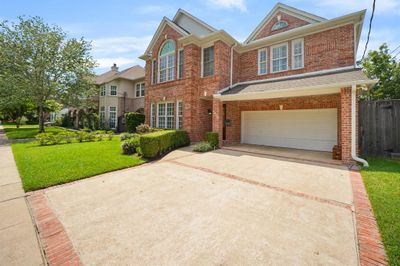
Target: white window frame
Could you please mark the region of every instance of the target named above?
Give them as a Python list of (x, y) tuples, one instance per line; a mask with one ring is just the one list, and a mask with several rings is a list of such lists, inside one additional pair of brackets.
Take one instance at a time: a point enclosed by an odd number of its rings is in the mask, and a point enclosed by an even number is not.
[[(168, 39), (170, 40), (166, 40), (161, 47), (158, 58), (158, 83), (163, 83), (175, 80), (175, 72), (176, 54), (176, 44), (174, 40)], [(169, 41), (173, 41), (175, 46), (175, 50), (161, 56), (160, 54), (164, 45)], [(166, 60), (166, 69), (165, 67), (166, 73), (166, 77), (165, 81), (162, 81), (160, 80), (161, 76), (161, 67), (160, 69), (161, 63), (161, 58), (164, 58), (165, 56)], [(174, 65), (170, 66), (168, 64), (170, 55), (174, 57), (173, 64)], [(172, 68), (173, 70), (173, 74), (171, 79), (169, 79), (168, 74), (168, 70)]]
[(154, 58), (151, 62), (152, 65), (151, 66), (152, 73), (151, 74), (151, 84), (156, 84), (157, 82), (157, 75), (155, 67), (157, 63), (157, 60), (155, 59)]
[[(157, 127), (157, 117), (155, 113), (154, 114), (154, 109), (157, 114), (157, 107), (156, 104), (155, 103), (151, 103), (150, 106), (150, 126), (154, 128), (155, 127)], [(156, 108), (153, 108), (155, 107), (156, 107)]]
[[(267, 48), (262, 48), (258, 50), (258, 75), (264, 75), (268, 73), (268, 57)], [(265, 57), (265, 61), (261, 62), (260, 59), (261, 58), (260, 55), (261, 52), (265, 52), (266, 56)], [(261, 73), (261, 64), (265, 64), (265, 73)]]
[[(175, 111), (176, 115), (176, 129), (182, 129), (183, 127), (183, 101), (179, 100), (176, 103)], [(181, 114), (179, 114), (179, 104), (181, 104)], [(181, 121), (182, 123), (182, 127), (179, 127), (179, 122)]]
[[(170, 101), (166, 101), (168, 102), (161, 102), (157, 103), (157, 119), (156, 117), (157, 128), (173, 129), (174, 128), (175, 120), (174, 121), (171, 128), (168, 128), (168, 118), (171, 118), (175, 119), (176, 108), (175, 107), (175, 103)], [(159, 119), (160, 117), (159, 113), (160, 105), (165, 105), (165, 113), (161, 117), (165, 118), (165, 123), (164, 127), (161, 127), (159, 123)], [(173, 113), (172, 115), (168, 115), (168, 104), (172, 104), (173, 106)]]
[[(108, 111), (108, 125), (109, 125), (111, 129), (116, 129), (118, 126), (118, 115), (117, 117), (118, 112), (116, 111), (118, 111), (116, 106), (109, 106)], [(115, 127), (111, 127), (110, 125), (111, 117), (111, 108), (115, 108)]]
[[(288, 42), (284, 43), (281, 43), (270, 47), (270, 58), (271, 56), (270, 63), (270, 71), (271, 73), (275, 73), (284, 72), (289, 70), (289, 65), (288, 46)], [(274, 48), (283, 47), (281, 46), (286, 46), (286, 67), (288, 67), (284, 70), (274, 71), (273, 66), (273, 60), (274, 62), (273, 54), (273, 50)], [(279, 59), (275, 59), (275, 60), (279, 60), (283, 58), (277, 58)]]
[[(114, 96), (118, 96), (118, 86), (116, 85), (110, 85), (110, 96)], [(115, 88), (115, 95), (113, 93), (112, 95), (113, 89), (114, 86)]]
[[(141, 98), (145, 96), (145, 87), (144, 89), (145, 83), (143, 82), (139, 82), (135, 84), (135, 98)], [(137, 92), (139, 88), (139, 96), (137, 96)]]
[(106, 110), (105, 106), (101, 106), (100, 109), (99, 114), (100, 122), (103, 126), (106, 120)]
[[(292, 69), (300, 69), (304, 68), (304, 39), (302, 38), (298, 39), (296, 39), (292, 41), (292, 47), (291, 51), (292, 55)], [(300, 54), (296, 55), (294, 52), (295, 50), (294, 48), (296, 43), (297, 43), (300, 42), (302, 46), (301, 53), (302, 59), (301, 63), (302, 63), (301, 67), (295, 67), (295, 56), (297, 56)]]
[[(181, 77), (180, 75), (181, 68), (180, 65), (181, 56), (180, 52), (181, 52), (185, 53), (184, 52), (183, 48), (179, 49), (178, 50), (178, 54), (177, 59), (178, 57), (177, 64), (177, 79), (183, 79), (184, 73), (183, 71)], [(182, 68), (183, 70), (184, 71), (184, 62), (182, 62)], [(183, 54), (183, 58), (184, 60), (184, 56)]]
[(100, 96), (102, 97), (106, 96), (106, 86), (105, 85), (101, 85), (100, 88)]
[(215, 75), (215, 48), (214, 43), (210, 43), (202, 47), (201, 52), (201, 77), (204, 78), (204, 50), (213, 46), (214, 46), (214, 64), (213, 75), (205, 76), (207, 77), (211, 77)]

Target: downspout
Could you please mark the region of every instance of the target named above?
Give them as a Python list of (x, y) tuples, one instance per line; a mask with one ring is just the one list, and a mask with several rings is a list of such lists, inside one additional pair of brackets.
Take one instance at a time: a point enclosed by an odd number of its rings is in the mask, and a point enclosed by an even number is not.
[(356, 151), (356, 140), (357, 142), (356, 135), (356, 85), (354, 84), (352, 85), (351, 96), (351, 133), (352, 131), (351, 140), (351, 153), (352, 159), (363, 164), (364, 167), (369, 167), (369, 165), (367, 161), (363, 159), (358, 157)]
[(233, 53), (234, 47), (238, 46), (237, 45), (236, 41), (235, 43), (231, 48), (231, 52), (230, 56), (231, 54), (230, 63), (230, 88), (232, 87), (233, 83)]

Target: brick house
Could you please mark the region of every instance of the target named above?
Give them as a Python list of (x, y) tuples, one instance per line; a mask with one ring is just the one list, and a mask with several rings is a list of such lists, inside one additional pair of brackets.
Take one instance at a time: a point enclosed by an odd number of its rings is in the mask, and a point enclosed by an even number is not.
[(180, 9), (172, 20), (163, 18), (146, 51), (140, 58), (146, 61), (146, 70), (145, 81), (146, 85), (145, 108), (146, 122), (154, 127), (171, 128), (182, 128), (188, 131), (192, 141), (204, 140), (205, 131), (218, 131), (221, 144), (240, 143), (323, 151), (339, 150), (343, 162), (347, 163), (356, 158), (357, 142), (356, 126), (357, 112), (355, 97), (358, 90), (368, 89), (375, 81), (368, 79), (361, 70), (356, 68), (356, 55), (365, 14), (364, 10), (329, 20), (283, 4), (278, 3), (267, 15), (243, 43), (237, 41), (225, 31), (216, 29), (185, 11)]
[(139, 112), (143, 113), (144, 105), (145, 85), (144, 81), (145, 77), (145, 73), (144, 68), (138, 65), (119, 71), (119, 70), (115, 63), (111, 68), (111, 70), (100, 75), (96, 76), (96, 81), (99, 91), (99, 110), (100, 122), (106, 126), (119, 132), (124, 131), (124, 121), (123, 117), (126, 112)]

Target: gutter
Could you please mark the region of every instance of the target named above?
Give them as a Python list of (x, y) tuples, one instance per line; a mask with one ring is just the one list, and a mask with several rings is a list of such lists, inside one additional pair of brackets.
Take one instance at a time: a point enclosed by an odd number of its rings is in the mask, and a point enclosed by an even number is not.
[(356, 85), (354, 84), (352, 85), (351, 98), (351, 147), (351, 153), (352, 159), (363, 164), (364, 167), (369, 167), (369, 165), (367, 161), (357, 156), (356, 149)]

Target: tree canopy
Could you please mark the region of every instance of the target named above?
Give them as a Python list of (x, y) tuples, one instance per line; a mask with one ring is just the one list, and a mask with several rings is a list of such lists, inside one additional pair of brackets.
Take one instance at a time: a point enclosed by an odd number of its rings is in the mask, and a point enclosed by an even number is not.
[(8, 90), (13, 98), (24, 97), (37, 108), (39, 115), (39, 125), (40, 131), (44, 131), (44, 113), (50, 100), (54, 100), (66, 105), (76, 106), (94, 95), (95, 87), (93, 83), (95, 62), (90, 54), (91, 44), (83, 39), (67, 38), (66, 34), (60, 27), (47, 24), (39, 17), (25, 18), (20, 16), (17, 24), (5, 21), (0, 22), (0, 93)]
[(393, 56), (389, 53), (389, 49), (387, 44), (382, 44), (378, 50), (374, 50), (369, 52), (367, 57), (360, 62), (363, 69), (367, 76), (372, 79), (378, 79), (378, 83), (374, 87), (369, 90), (367, 97), (372, 100), (385, 99), (400, 99), (400, 65)]

